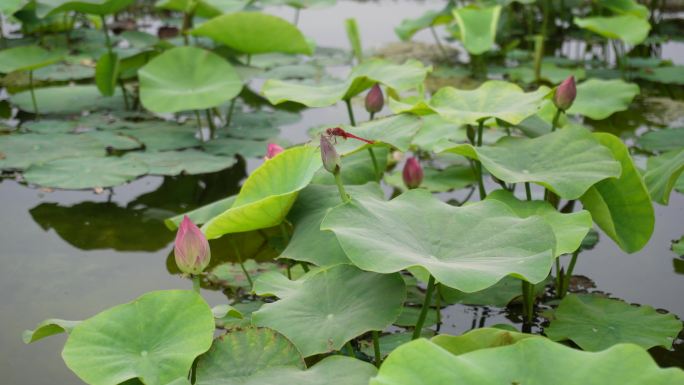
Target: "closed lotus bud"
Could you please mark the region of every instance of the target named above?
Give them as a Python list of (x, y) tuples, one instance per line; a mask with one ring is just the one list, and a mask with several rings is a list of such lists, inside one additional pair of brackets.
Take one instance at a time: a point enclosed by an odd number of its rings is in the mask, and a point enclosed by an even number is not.
[(334, 146), (331, 142), (326, 135), (321, 135), (320, 144), (321, 156), (323, 163), (325, 169), (331, 173), (336, 174), (340, 169), (340, 158)]
[(384, 103), (384, 99), (382, 91), (379, 85), (376, 83), (370, 90), (367, 94), (365, 100), (365, 106), (366, 110), (370, 113), (376, 113), (383, 109)]
[(269, 160), (284, 151), (284, 148), (274, 143), (270, 143), (267, 147), (267, 152), (265, 156), (265, 160)]
[(419, 187), (422, 182), (424, 175), (423, 170), (418, 159), (415, 157), (411, 157), (407, 159), (402, 172), (403, 180), (407, 188), (412, 189)]
[(575, 81), (574, 76), (570, 76), (559, 85), (556, 90), (553, 97), (553, 103), (559, 110), (564, 111), (568, 110), (572, 105), (576, 97), (577, 93)]
[(199, 274), (206, 268), (210, 261), (211, 256), (209, 244), (206, 238), (200, 229), (190, 220), (188, 216), (184, 216), (176, 235), (174, 250), (175, 260), (178, 267), (183, 273), (192, 274)]

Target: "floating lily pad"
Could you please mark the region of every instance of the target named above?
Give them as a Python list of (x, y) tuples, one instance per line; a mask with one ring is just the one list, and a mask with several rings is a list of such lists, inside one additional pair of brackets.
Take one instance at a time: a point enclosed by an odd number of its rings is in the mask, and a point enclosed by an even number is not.
[[(74, 86), (61, 86), (40, 88), (35, 90), (36, 101), (40, 108), (41, 113), (48, 114), (59, 114), (63, 115), (74, 114), (78, 114), (86, 110), (123, 110), (125, 106), (118, 90), (112, 97), (103, 97), (95, 85), (76, 85)], [(10, 101), (20, 109), (24, 111), (33, 111), (33, 105), (31, 99), (30, 91), (24, 91), (10, 96)]]
[(353, 263), (363, 269), (380, 273), (390, 273), (416, 266), (424, 267), (440, 282), (446, 286), (467, 292), (474, 292), (490, 287), (507, 275), (514, 275), (535, 283), (545, 279), (554, 258), (555, 239), (552, 228), (539, 216), (521, 219), (504, 204), (493, 200), (480, 202), (464, 207), (453, 207), (438, 200), (424, 190), (417, 189), (407, 192), (388, 202), (375, 198), (353, 198), (351, 202), (334, 208), (323, 221), (321, 229), (334, 232), (342, 248)]
[(106, 152), (104, 146), (94, 138), (89, 136), (65, 134), (32, 134), (19, 134), (0, 136), (0, 152), (5, 155), (0, 161), (0, 168), (7, 169), (25, 169), (33, 165), (38, 165), (55, 160), (65, 158), (88, 158), (105, 156)]
[[(461, 189), (478, 182), (470, 166), (453, 165), (441, 170), (430, 167), (424, 167), (424, 177), (420, 187), (428, 190), (432, 192), (444, 192)], [(398, 170), (384, 177), (385, 182), (393, 186), (402, 190), (406, 189), (403, 181), (402, 170)]]
[(230, 332), (217, 338), (209, 351), (201, 356), (197, 362), (196, 377), (195, 385), (241, 384), (246, 383), (250, 376), (264, 369), (275, 367), (290, 366), (296, 369), (301, 369), (305, 368), (304, 360), (293, 344), (285, 338), (272, 330), (264, 329), (249, 328), (245, 330)]
[(502, 8), (501, 6), (482, 8), (478, 6), (467, 6), (453, 10), (453, 15), (459, 30), (459, 37), (467, 51), (473, 55), (480, 55), (492, 49), (495, 43), (498, 24)]
[(79, 189), (111, 187), (123, 184), (147, 173), (149, 168), (143, 163), (135, 160), (112, 157), (100, 157), (96, 158), (72, 158), (58, 159), (41, 165), (33, 165), (26, 170), (24, 177), (27, 182), (45, 187), (68, 189)]
[(580, 198), (584, 207), (592, 214), (593, 219), (605, 233), (609, 236), (626, 252), (634, 252), (643, 248), (648, 242), (654, 230), (655, 216), (650, 197), (646, 186), (629, 153), (628, 149), (620, 139), (614, 135), (603, 133), (594, 133), (594, 137), (604, 146), (611, 150), (615, 159), (621, 163), (622, 173), (618, 178), (609, 178), (601, 181), (590, 187), (584, 195)]
[(376, 83), (380, 83), (399, 92), (418, 87), (425, 79), (430, 68), (415, 60), (411, 60), (401, 65), (378, 59), (364, 62), (354, 68), (344, 82), (321, 85), (312, 85), (300, 83), (286, 82), (278, 80), (267, 80), (261, 91), (273, 105), (291, 101), (311, 107), (324, 107), (332, 105), (342, 100), (347, 100), (371, 87)]
[(23, 342), (27, 344), (32, 343), (52, 335), (64, 333), (70, 333), (74, 327), (81, 323), (81, 321), (71, 321), (59, 319), (47, 319), (38, 325), (35, 330), (25, 330), (22, 335)]
[(647, 166), (647, 170), (644, 176), (644, 180), (649, 191), (652, 200), (658, 203), (665, 205), (669, 203), (670, 194), (677, 181), (684, 171), (684, 149), (666, 152), (661, 155), (648, 158)]
[[(599, 353), (585, 352), (562, 345), (540, 337), (526, 338), (509, 346), (478, 350), (456, 356), (436, 344), (424, 339), (415, 340), (396, 349), (383, 363), (378, 375), (370, 381), (370, 385), (402, 385), (435, 384), (465, 385), (470, 384), (489, 385), (512, 384), (553, 384), (562, 385), (598, 383), (605, 385), (634, 385), (647, 383), (654, 385), (668, 385), (684, 381), (684, 372), (677, 368), (661, 369), (653, 360), (648, 353), (636, 345), (622, 344)], [(530, 366), (531, 362), (544, 364)]]
[(37, 69), (33, 72), (34, 79), (44, 81), (57, 81), (78, 80), (91, 79), (95, 77), (95, 72), (94, 68), (76, 63), (58, 63)]
[(309, 385), (367, 385), (370, 378), (377, 374), (377, 369), (372, 365), (366, 362), (353, 358), (341, 356), (331, 356), (323, 359), (307, 370), (302, 370), (291, 366), (275, 367), (262, 370), (253, 375), (246, 381), (244, 385), (279, 385), (286, 384)]
[(210, 308), (198, 294), (190, 291), (173, 290), (150, 292), (129, 303), (116, 306), (84, 321), (73, 329), (65, 345), (62, 356), (67, 366), (83, 381), (90, 384), (118, 384), (130, 379), (139, 378), (146, 384), (163, 385), (187, 374), (195, 358), (210, 348), (214, 331), (214, 318)]
[(21, 126), (24, 129), (28, 130), (33, 133), (42, 133), (46, 134), (55, 133), (71, 133), (76, 129), (78, 125), (76, 122), (67, 120), (52, 120), (45, 119), (41, 120), (37, 120), (24, 122)]
[(237, 96), (242, 88), (242, 82), (232, 66), (220, 56), (204, 49), (187, 46), (173, 48), (156, 57), (138, 71), (140, 82), (140, 95), (141, 101), (146, 108), (154, 112), (160, 113), (204, 109), (215, 107)]
[(683, 236), (678, 239), (679, 240), (672, 241), (671, 248), (672, 251), (679, 256), (684, 256), (684, 236)]
[[(220, 264), (213, 268), (209, 273), (208, 278), (212, 283), (225, 287), (241, 287), (250, 290), (251, 286), (240, 265), (235, 263), (228, 262)], [(283, 272), (283, 270), (278, 264), (272, 263), (259, 263), (251, 259), (244, 261), (243, 265), (254, 281), (258, 276), (267, 272)]]
[(102, 148), (118, 150), (130, 150), (142, 148), (142, 143), (131, 137), (123, 134), (122, 132), (110, 131), (88, 131), (77, 135), (84, 136), (92, 138), (101, 144)]
[(8, 73), (16, 71), (29, 71), (55, 63), (61, 60), (65, 56), (66, 52), (62, 50), (49, 51), (39, 46), (33, 45), (21, 46), (5, 49), (0, 51), (0, 73)]
[(266, 153), (268, 142), (260, 140), (256, 140), (232, 138), (216, 138), (202, 144), (202, 146), (206, 152), (215, 155), (234, 156), (238, 154), (246, 158), (252, 158), (263, 157)]
[(151, 121), (149, 122), (144, 122), (133, 125), (126, 129), (122, 129), (121, 133), (135, 138), (144, 144), (147, 151), (163, 151), (189, 148), (199, 146), (202, 142), (197, 138), (196, 127), (188, 125), (181, 125), (173, 122), (159, 121)]
[(138, 161), (146, 165), (149, 169), (148, 173), (158, 175), (166, 175), (170, 176), (183, 174), (188, 175), (201, 174), (215, 172), (231, 167), (237, 162), (234, 157), (216, 156), (201, 151), (193, 150), (187, 150), (185, 151), (149, 152), (131, 153), (125, 156), (124, 159), (130, 159)]
[[(340, 204), (341, 200), (337, 187), (333, 185), (311, 185), (301, 191), (296, 201), (288, 215), (288, 220), (294, 225), (294, 231), (288, 244), (281, 257), (299, 261), (305, 261), (320, 266), (329, 266), (342, 263), (349, 263), (348, 259), (336, 240), (334, 235), (329, 232), (319, 230), (320, 226), (329, 209)], [(353, 196), (372, 196), (380, 198), (384, 195), (376, 182), (360, 186), (346, 186), (347, 193)]]
[(595, 120), (599, 120), (607, 118), (616, 112), (627, 110), (632, 101), (640, 92), (639, 86), (635, 84), (625, 82), (619, 79), (609, 80), (604, 80), (592, 78), (582, 83), (577, 86), (577, 96), (572, 106), (567, 112), (569, 114), (577, 114), (585, 116)]
[(661, 346), (670, 349), (674, 340), (682, 328), (682, 323), (672, 314), (660, 314), (653, 308), (649, 306), (633, 306), (622, 301), (593, 295), (571, 295), (565, 297), (553, 314), (550, 326), (544, 329), (544, 333), (551, 339), (557, 341), (569, 339), (586, 351), (600, 351), (620, 343), (632, 343), (647, 349), (656, 346)]
[(347, 265), (339, 265), (314, 271), (295, 281), (290, 281), (279, 273), (264, 274), (255, 282), (254, 291), (260, 295), (270, 294), (281, 298), (277, 302), (264, 305), (252, 315), (254, 325), (269, 327), (281, 333), (294, 343), (305, 357), (338, 350), (349, 340), (366, 332), (374, 330), (382, 330), (392, 324), (400, 313), (406, 294), (405, 284), (398, 274), (379, 274), (361, 271), (355, 267)]
[[(586, 71), (582, 68), (572, 68), (560, 67), (551, 62), (542, 62), (540, 77), (554, 84), (559, 84), (570, 76), (574, 76), (577, 81), (586, 78)], [(533, 67), (521, 67), (509, 68), (507, 71), (512, 81), (520, 81), (527, 84), (533, 83), (536, 81)]]
[(532, 334), (528, 334), (493, 328), (481, 328), (472, 330), (459, 336), (455, 336), (443, 334), (433, 337), (430, 341), (454, 355), (458, 355), (484, 349), (511, 345), (519, 341), (529, 338), (540, 338)]
[(295, 54), (312, 54), (313, 50), (297, 27), (279, 17), (259, 12), (235, 12), (216, 17), (200, 25), (191, 32), (194, 36), (206, 36), (238, 51), (250, 54), (256, 54), (277, 52)]
[(572, 126), (533, 139), (505, 137), (493, 146), (474, 147), (468, 144), (458, 145), (447, 150), (451, 152), (481, 161), (485, 169), (498, 178), (508, 183), (532, 182), (542, 185), (565, 199), (576, 199), (583, 195), (592, 185), (607, 178), (619, 177), (621, 173), (620, 163), (615, 160), (610, 150), (602, 145), (584, 127)]
[(637, 138), (637, 145), (641, 148), (650, 151), (664, 152), (684, 148), (684, 127), (679, 128), (670, 128), (654, 131), (650, 131)]
[(232, 207), (209, 221), (204, 225), (203, 230), (209, 239), (217, 238), (225, 234), (252, 230), (274, 226), (280, 224), (294, 203), (298, 192), (309, 184), (315, 173), (321, 166), (320, 150), (312, 146), (302, 146), (289, 149), (263, 164), (252, 173), (245, 182)]
[(604, 17), (600, 17), (574, 18), (574, 23), (581, 28), (594, 32), (608, 39), (616, 39), (632, 45), (637, 45), (641, 43), (646, 39), (651, 28), (650, 23), (646, 19), (629, 14)]
[(447, 5), (443, 10), (431, 10), (426, 12), (418, 18), (412, 19), (403, 19), (400, 24), (394, 28), (394, 30), (398, 37), (403, 41), (409, 41), (415, 34), (421, 30), (439, 25), (448, 24), (453, 20), (452, 7), (451, 5)]
[(637, 76), (642, 79), (658, 83), (669, 84), (684, 85), (684, 66), (666, 66), (664, 67), (648, 68), (640, 70), (637, 74)]

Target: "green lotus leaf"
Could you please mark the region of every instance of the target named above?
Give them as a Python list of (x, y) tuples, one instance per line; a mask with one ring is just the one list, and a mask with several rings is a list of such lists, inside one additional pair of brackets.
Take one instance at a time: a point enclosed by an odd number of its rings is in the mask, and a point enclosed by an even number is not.
[(279, 225), (285, 217), (296, 200), (298, 192), (307, 186), (311, 181), (315, 173), (321, 166), (320, 150), (312, 146), (301, 146), (289, 149), (263, 164), (250, 175), (243, 185), (232, 207), (204, 224), (203, 230), (209, 239), (217, 238), (224, 234), (247, 231)]
[(616, 39), (632, 45), (637, 45), (643, 42), (648, 36), (651, 26), (648, 20), (631, 14), (625, 14), (616, 16), (600, 17), (574, 18), (574, 23), (581, 28), (594, 32), (608, 39)]
[(307, 370), (301, 370), (291, 366), (275, 367), (262, 370), (249, 377), (244, 385), (277, 385), (286, 384), (309, 385), (367, 385), (370, 378), (377, 374), (377, 369), (372, 365), (366, 362), (353, 358), (341, 356), (331, 356), (323, 359)]
[(238, 318), (239, 319), (243, 319), (242, 313), (231, 305), (223, 304), (224, 305), (219, 305), (212, 307), (212, 312), (215, 319), (220, 319), (228, 317)]
[(215, 107), (237, 96), (242, 88), (242, 82), (232, 66), (220, 56), (209, 51), (194, 47), (187, 46), (173, 48), (156, 57), (138, 71), (140, 82), (140, 95), (141, 101), (146, 108), (156, 113), (176, 112), (184, 110), (195, 110)]
[(196, 377), (195, 385), (244, 384), (254, 374), (262, 370), (275, 367), (292, 367), (297, 370), (305, 368), (304, 360), (293, 344), (285, 338), (272, 330), (264, 329), (249, 328), (244, 330), (230, 332), (217, 338), (209, 351), (201, 356), (197, 362)]
[[(412, 340), (412, 332), (401, 332), (391, 334), (381, 335), (379, 339), (380, 350), (382, 357), (385, 357), (398, 347)], [(360, 341), (361, 351), (370, 357), (374, 357), (374, 348), (371, 341)], [(428, 338), (432, 337), (435, 332), (429, 329), (424, 329), (420, 337)]]
[(117, 384), (138, 377), (143, 383), (164, 385), (180, 377), (186, 376), (195, 358), (210, 348), (214, 331), (214, 318), (210, 308), (199, 295), (191, 291), (170, 290), (150, 292), (129, 303), (116, 306), (84, 321), (73, 329), (65, 345), (62, 356), (67, 366), (84, 382), (95, 385)]
[(183, 218), (186, 214), (197, 226), (204, 224), (232, 207), (237, 197), (234, 195), (211, 203), (188, 212), (165, 219), (164, 222), (167, 228), (173, 231), (177, 229)]
[(278, 302), (266, 304), (251, 315), (253, 324), (274, 329), (282, 334), (295, 344), (305, 357), (338, 350), (349, 340), (366, 332), (374, 330), (382, 330), (392, 324), (399, 315), (406, 296), (405, 285), (399, 274), (379, 274), (362, 271), (351, 265), (337, 265), (315, 270), (296, 281), (291, 281), (277, 273), (263, 274), (255, 283), (254, 290), (258, 295), (271, 294), (280, 298)]
[(73, 321), (58, 319), (47, 319), (42, 322), (33, 330), (27, 330), (23, 332), (22, 339), (24, 343), (29, 344), (50, 336), (63, 333), (69, 333), (82, 321)]
[[(394, 325), (405, 327), (409, 326), (416, 327), (422, 308), (404, 306), (402, 310)], [(438, 314), (436, 309), (429, 309), (426, 315), (423, 327), (428, 328), (437, 324), (438, 320)]]
[[(124, 110), (124, 103), (119, 91), (116, 91), (112, 97), (103, 97), (95, 85), (76, 85), (74, 86), (60, 86), (40, 88), (35, 90), (35, 94), (37, 103), (40, 107), (40, 112), (44, 114), (58, 114), (62, 115), (75, 114), (79, 114), (85, 110)], [(24, 111), (33, 111), (33, 106), (30, 93), (29, 91), (24, 91), (10, 96), (10, 101), (20, 109)]]
[(342, 100), (348, 100), (371, 87), (376, 83), (380, 83), (399, 92), (419, 87), (425, 79), (432, 67), (426, 67), (418, 61), (410, 60), (401, 65), (382, 60), (377, 59), (366, 61), (353, 68), (345, 81), (322, 85), (313, 85), (275, 80), (269, 80), (264, 83), (262, 92), (271, 103), (275, 105), (289, 101), (296, 102), (311, 107), (324, 107), (333, 105)]
[(426, 115), (421, 117), (422, 121), (422, 125), (419, 130), (413, 138), (412, 144), (420, 149), (428, 151), (433, 151), (436, 145), (440, 142), (446, 140), (454, 142), (463, 142), (467, 141), (466, 130), (436, 114)]
[(57, 133), (53, 134), (40, 134), (31, 133), (27, 134), (16, 134), (0, 136), (0, 152), (3, 156), (0, 160), (0, 169), (25, 169), (33, 165), (38, 165), (62, 158), (81, 158), (102, 157), (106, 155), (105, 146), (100, 142), (91, 136), (64, 134)]
[[(300, 261), (305, 261), (320, 266), (329, 266), (344, 263), (349, 263), (349, 261), (332, 233), (320, 230), (321, 223), (329, 209), (340, 204), (341, 202), (337, 186), (331, 185), (311, 185), (301, 191), (287, 218), (293, 224), (294, 228), (290, 241), (280, 257)], [(383, 192), (375, 182), (364, 185), (346, 187), (347, 193), (354, 197), (366, 196), (383, 197)]]
[(259, 12), (235, 12), (216, 17), (202, 24), (190, 32), (194, 35), (208, 37), (235, 50), (249, 54), (256, 54), (278, 52), (282, 53), (311, 55), (313, 50), (297, 27), (279, 17)]
[(245, 158), (256, 158), (263, 157), (266, 153), (268, 143), (262, 140), (242, 139), (227, 137), (225, 138), (216, 138), (202, 144), (202, 146), (206, 152), (215, 155), (234, 156), (239, 154)]
[(648, 19), (649, 15), (649, 9), (644, 5), (640, 4), (634, 0), (600, 0), (596, 1), (599, 5), (619, 14), (631, 14), (639, 17), (643, 19)]
[[(362, 185), (371, 182), (378, 182), (378, 175), (373, 164), (373, 161), (368, 151), (359, 151), (346, 156), (342, 157), (341, 178), (344, 185)], [(373, 147), (373, 153), (377, 162), (379, 170), (386, 170), (388, 164), (389, 148), (385, 147)], [(335, 185), (334, 176), (322, 167), (313, 178), (312, 183), (319, 184)]]
[[(586, 78), (586, 71), (582, 68), (572, 68), (560, 67), (551, 62), (542, 62), (540, 77), (554, 84), (559, 84), (570, 76), (574, 76), (576, 80), (582, 80)], [(534, 83), (536, 80), (536, 76), (532, 67), (525, 67), (521, 66), (508, 69), (507, 71), (512, 81), (520, 81), (527, 84)]]
[(188, 150), (184, 151), (150, 152), (129, 153), (123, 159), (130, 159), (138, 161), (146, 165), (149, 169), (148, 174), (173, 176), (182, 174), (187, 175), (191, 175), (217, 172), (232, 166), (238, 161), (233, 157), (228, 157), (211, 155), (201, 151), (193, 150)]
[(649, 306), (633, 306), (620, 300), (616, 300), (594, 295), (571, 295), (565, 297), (553, 313), (551, 324), (543, 331), (549, 338), (555, 341), (570, 339), (585, 351), (600, 351), (620, 343), (630, 343), (638, 345), (645, 349), (661, 345), (669, 350), (682, 327), (682, 322), (672, 314), (662, 314)]
[(647, 170), (643, 177), (652, 200), (666, 206), (669, 202), (670, 193), (675, 186), (678, 180), (684, 171), (684, 149), (667, 152), (661, 155), (648, 158), (647, 165)]
[(453, 10), (453, 15), (459, 30), (459, 37), (467, 51), (472, 55), (480, 55), (492, 49), (495, 43), (497, 29), (502, 8), (501, 6), (497, 6), (485, 8), (481, 8), (477, 6), (467, 6)]
[(149, 168), (143, 163), (135, 160), (112, 157), (99, 157), (95, 158), (68, 158), (54, 160), (44, 164), (33, 165), (26, 170), (24, 177), (27, 182), (45, 187), (68, 189), (79, 189), (112, 187), (123, 184), (147, 173)]
[(395, 112), (405, 111), (420, 114), (431, 113), (437, 113), (446, 120), (459, 124), (476, 124), (481, 120), (496, 118), (514, 125), (537, 113), (550, 90), (546, 87), (541, 87), (533, 92), (526, 93), (518, 86), (512, 83), (496, 80), (484, 82), (479, 88), (472, 90), (462, 90), (449, 87), (444, 87), (435, 93), (427, 104), (421, 102)]
[[(505, 307), (515, 299), (521, 297), (521, 283), (520, 279), (510, 276), (506, 276), (494, 285), (486, 289), (472, 293), (467, 293), (454, 289), (442, 286), (439, 289), (444, 303), (451, 304), (456, 304), (458, 303), (467, 305), (486, 306)], [(536, 295), (539, 297), (544, 295), (548, 279), (534, 285)]]
[(431, 10), (426, 12), (418, 18), (412, 19), (404, 19), (394, 30), (398, 37), (403, 41), (409, 41), (415, 34), (421, 30), (439, 25), (448, 24), (453, 20), (452, 7), (451, 5), (447, 5), (443, 10)]
[[(346, 131), (357, 136), (374, 141), (376, 146), (382, 144), (386, 144), (403, 152), (408, 151), (411, 140), (421, 126), (421, 122), (419, 118), (415, 116), (406, 114), (401, 114), (393, 116), (362, 123), (355, 127), (349, 126), (343, 126)], [(367, 148), (372, 145), (353, 139), (344, 140), (346, 139), (337, 138), (337, 150), (340, 155), (344, 156)]]
[(592, 216), (588, 211), (582, 210), (571, 213), (561, 213), (548, 203), (544, 201), (519, 201), (511, 192), (504, 190), (496, 190), (487, 195), (487, 200), (491, 199), (499, 201), (505, 204), (514, 212), (523, 219), (535, 215), (544, 218), (554, 231), (556, 242), (555, 250), (557, 255), (571, 253), (578, 249), (586, 235), (592, 227)]
[(625, 82), (619, 79), (609, 80), (603, 80), (593, 78), (581, 83), (577, 87), (577, 97), (572, 106), (567, 112), (569, 114), (579, 114), (595, 120), (599, 120), (607, 118), (616, 112), (627, 110), (632, 101), (640, 92), (639, 86), (635, 84)]
[[(653, 360), (648, 353), (638, 346), (630, 344), (621, 344), (601, 352), (585, 352), (562, 345), (541, 337), (525, 338), (511, 345), (494, 348), (478, 350), (456, 356), (436, 344), (424, 339), (415, 340), (398, 348), (391, 353), (380, 369), (377, 377), (371, 379), (370, 385), (421, 385), (444, 384), (456, 385), (547, 384), (566, 385), (599, 383), (603, 385), (632, 385), (643, 384), (662, 385), (678, 383), (684, 381), (684, 372), (678, 368), (661, 369)], [(544, 363), (534, 365), (529, 363)]]
[(133, 4), (135, 0), (47, 0), (40, 0), (40, 5), (37, 9), (38, 17), (42, 18), (60, 13), (71, 12), (75, 12), (96, 15), (107, 15), (114, 14)]
[(382, 273), (392, 273), (411, 267), (421, 267), (427, 270), (443, 285), (467, 292), (474, 292), (490, 287), (507, 275), (514, 275), (534, 283), (544, 280), (554, 259), (554, 250), (556, 243), (552, 228), (539, 216), (521, 219), (503, 203), (492, 200), (480, 202), (464, 207), (454, 207), (440, 201), (424, 190), (416, 189), (407, 192), (388, 202), (380, 199), (367, 197), (353, 197), (351, 202), (332, 209), (321, 224), (321, 229), (334, 232), (342, 248), (353, 263), (364, 270)]
[[(458, 190), (477, 183), (477, 180), (470, 166), (453, 165), (441, 170), (426, 166), (423, 167), (424, 173), (424, 177), (420, 187), (432, 192), (445, 192), (453, 190)], [(403, 180), (402, 174), (402, 170), (398, 170), (384, 177), (385, 182), (392, 186), (401, 190), (406, 190)]]
[(95, 72), (95, 82), (98, 89), (103, 96), (111, 96), (114, 94), (119, 77), (120, 71), (120, 62), (117, 53), (104, 53), (98, 60)]
[(12, 16), (15, 12), (19, 11), (23, 7), (24, 7), (28, 0), (4, 0), (0, 5), (0, 13), (1, 13), (7, 16)]
[(265, 5), (284, 5), (292, 7), (296, 9), (319, 8), (332, 6), (336, 4), (336, 0), (260, 0), (259, 3)]
[(50, 51), (36, 45), (29, 45), (5, 49), (0, 51), (0, 73), (8, 73), (16, 71), (29, 71), (44, 67), (62, 60), (66, 54), (66, 51), (60, 50)]
[(196, 137), (197, 127), (190, 125), (181, 125), (174, 122), (154, 120), (147, 122), (143, 122), (132, 125), (129, 128), (121, 129), (119, 133), (136, 138), (140, 142), (144, 144), (147, 151), (162, 151), (183, 149), (198, 146), (203, 143)]
[[(244, 0), (198, 0), (196, 3), (195, 15), (208, 19), (227, 13), (237, 12), (243, 10), (250, 1)], [(156, 8), (171, 10), (181, 12), (186, 12), (189, 8), (192, 0), (161, 0), (154, 4)]]
[(680, 85), (684, 85), (684, 66), (664, 66), (666, 67), (646, 68), (636, 73), (636, 77), (646, 80), (658, 83)]
[(665, 152), (684, 148), (684, 127), (678, 128), (670, 128), (654, 131), (649, 131), (635, 140), (638, 147), (651, 152)]
[(621, 165), (614, 158), (610, 150), (599, 143), (586, 128), (576, 126), (572, 126), (533, 139), (506, 137), (493, 146), (474, 147), (468, 144), (458, 145), (445, 151), (469, 157), (481, 161), (485, 169), (498, 178), (508, 183), (532, 182), (542, 185), (565, 199), (576, 199), (583, 195), (592, 185), (607, 178), (615, 178), (621, 176)]
[(604, 146), (611, 150), (615, 159), (621, 163), (622, 173), (619, 178), (608, 178), (597, 183), (593, 186), (580, 198), (585, 209), (591, 213), (593, 219), (606, 234), (610, 237), (625, 251), (630, 253), (642, 249), (648, 242), (654, 230), (655, 216), (650, 197), (645, 184), (629, 153), (628, 149), (620, 139), (614, 135), (603, 133), (595, 133), (594, 137)]
[(139, 141), (132, 137), (125, 135), (118, 131), (88, 131), (78, 134), (78, 135), (92, 138), (99, 142), (102, 147), (111, 150), (130, 150), (139, 149), (143, 146)]
[(34, 71), (33, 76), (35, 80), (50, 82), (55, 82), (71, 80), (79, 80), (90, 79), (95, 77), (94, 69), (91, 67), (75, 63), (58, 63), (39, 68)]
[(673, 240), (671, 246), (671, 250), (676, 254), (679, 256), (684, 256), (684, 235), (677, 240)]
[(517, 342), (529, 338), (541, 338), (541, 337), (530, 334), (516, 332), (494, 328), (482, 328), (472, 330), (459, 336), (455, 336), (444, 334), (433, 337), (430, 341), (454, 355), (459, 355), (483, 349), (512, 345)]

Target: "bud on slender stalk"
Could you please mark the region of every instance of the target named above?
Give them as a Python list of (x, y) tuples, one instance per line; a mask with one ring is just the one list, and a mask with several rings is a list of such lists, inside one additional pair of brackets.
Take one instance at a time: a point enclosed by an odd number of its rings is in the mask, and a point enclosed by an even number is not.
[(184, 216), (183, 220), (178, 229), (175, 241), (174, 253), (177, 266), (184, 273), (197, 275), (201, 273), (209, 263), (211, 256), (209, 244), (206, 238), (200, 229), (190, 220), (188, 216)]
[(335, 174), (339, 172), (340, 168), (340, 158), (334, 146), (327, 137), (326, 135), (321, 135), (320, 142), (321, 157), (323, 162), (324, 168), (331, 173)]
[(379, 85), (376, 83), (370, 90), (367, 94), (365, 100), (365, 106), (366, 110), (370, 113), (376, 113), (383, 109), (384, 103), (384, 99), (382, 91)]
[(407, 159), (402, 172), (403, 180), (407, 188), (412, 189), (419, 187), (422, 182), (424, 174), (421, 166), (419, 160), (415, 157), (411, 157)]
[(284, 151), (284, 148), (274, 143), (270, 143), (267, 147), (267, 152), (265, 156), (265, 160), (269, 160)]
[(567, 111), (572, 105), (576, 97), (577, 93), (576, 87), (575, 80), (574, 76), (570, 76), (565, 80), (557, 87), (553, 97), (553, 103), (559, 110), (563, 111)]

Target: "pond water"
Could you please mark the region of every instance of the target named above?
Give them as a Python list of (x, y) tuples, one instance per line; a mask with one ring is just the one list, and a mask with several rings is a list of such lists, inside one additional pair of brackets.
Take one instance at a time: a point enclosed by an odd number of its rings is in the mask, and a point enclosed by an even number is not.
[[(259, 162), (239, 163), (230, 170), (200, 177), (146, 177), (101, 194), (85, 191), (45, 191), (28, 187), (13, 180), (0, 179), (0, 364), (4, 384), (74, 384), (82, 382), (64, 365), (59, 353), (66, 337), (57, 336), (29, 346), (22, 343), (21, 333), (46, 318), (83, 319), (152, 290), (190, 287), (190, 282), (168, 272), (166, 264), (174, 234), (165, 228), (161, 219), (236, 193), (245, 177)], [(595, 289), (632, 303), (643, 303), (684, 316), (684, 276), (674, 270), (670, 241), (681, 237), (684, 230), (684, 196), (674, 193), (668, 207), (656, 205), (656, 230), (648, 245), (638, 253), (626, 254), (605, 236), (595, 248), (581, 254), (574, 274), (585, 276), (595, 284)], [(343, 20), (349, 17), (357, 18), (365, 48), (379, 47), (398, 40), (392, 29), (401, 21), (442, 5), (429, 2), (387, 1), (363, 3), (342, 1), (332, 8), (302, 11), (299, 26), (305, 35), (313, 37), (320, 46), (347, 48)], [(502, 310), (453, 306), (444, 311), (443, 331), (458, 334), (473, 327), (503, 323), (516, 323)], [(313, 126), (337, 121), (346, 122), (346, 112), (341, 106), (304, 111), (299, 122), (282, 129), (282, 136), (294, 143), (308, 140), (306, 130)], [(684, 366), (683, 342), (678, 340), (677, 352), (659, 352), (661, 364)], [(684, 47), (672, 44), (664, 47), (663, 57), (684, 65)], [(204, 291), (205, 298), (212, 304), (221, 303), (224, 296), (218, 292)], [(618, 128), (629, 119), (630, 113), (620, 113), (610, 120)], [(289, 20), (294, 12), (287, 8), (275, 8), (268, 10)], [(432, 43), (432, 36), (424, 30), (414, 40)]]

